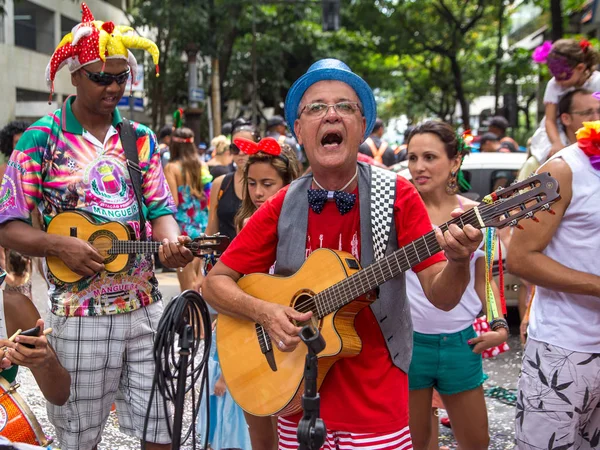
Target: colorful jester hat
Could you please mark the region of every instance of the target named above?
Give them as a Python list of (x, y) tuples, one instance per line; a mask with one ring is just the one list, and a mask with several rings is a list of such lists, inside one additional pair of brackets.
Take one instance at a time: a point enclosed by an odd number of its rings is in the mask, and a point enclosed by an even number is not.
[(137, 68), (137, 61), (128, 48), (147, 50), (151, 55), (156, 68), (156, 76), (159, 76), (159, 50), (155, 43), (145, 38), (133, 34), (133, 28), (126, 26), (117, 26), (112, 22), (104, 22), (95, 20), (87, 5), (82, 2), (82, 21), (72, 29), (72, 31), (63, 38), (54, 52), (46, 69), (46, 80), (52, 95), (54, 91), (54, 82), (56, 74), (64, 65), (68, 65), (71, 74), (84, 66), (101, 60), (105, 63), (106, 59), (123, 59), (127, 61), (133, 78), (135, 80)]

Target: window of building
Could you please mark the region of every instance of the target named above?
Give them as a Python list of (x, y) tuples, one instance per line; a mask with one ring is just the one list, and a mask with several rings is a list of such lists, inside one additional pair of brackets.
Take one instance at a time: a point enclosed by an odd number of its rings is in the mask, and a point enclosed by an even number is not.
[(0, 8), (0, 43), (5, 43), (5, 14), (1, 7)]
[(25, 0), (22, 0), (14, 3), (14, 15), (15, 45), (43, 53), (52, 54), (55, 46), (54, 25), (54, 13), (51, 11)]
[(79, 24), (79, 22), (77, 21), (61, 15), (61, 36), (64, 36), (70, 33), (75, 26)]
[(49, 97), (49, 92), (44, 92), (25, 89), (20, 88), (16, 88), (16, 96), (17, 102), (47, 102)]

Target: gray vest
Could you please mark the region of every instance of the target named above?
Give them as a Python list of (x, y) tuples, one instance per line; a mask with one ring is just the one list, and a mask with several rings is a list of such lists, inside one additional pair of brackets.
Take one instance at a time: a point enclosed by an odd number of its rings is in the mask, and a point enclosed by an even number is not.
[[(407, 300), (404, 273), (379, 286), (378, 297), (370, 306), (377, 320), (394, 364), (406, 373), (408, 373), (412, 352), (412, 324), (409, 304)], [(312, 174), (300, 178), (291, 184), (286, 194), (278, 223), (278, 240), (275, 273), (281, 275), (290, 275), (299, 270), (305, 260), (308, 213), (307, 189), (311, 188)], [(360, 261), (363, 268), (374, 262), (373, 241), (371, 222), (371, 166), (359, 162), (358, 186), (359, 190), (361, 253)], [(385, 252), (386, 256), (398, 249), (394, 219), (392, 220), (390, 235)]]

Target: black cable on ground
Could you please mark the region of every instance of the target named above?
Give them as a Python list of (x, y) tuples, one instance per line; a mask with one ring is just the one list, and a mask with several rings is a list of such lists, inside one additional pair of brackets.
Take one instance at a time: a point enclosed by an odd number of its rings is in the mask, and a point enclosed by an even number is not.
[[(154, 346), (155, 371), (152, 389), (143, 431), (142, 449), (146, 448), (148, 419), (155, 395), (161, 394), (165, 415), (168, 419), (169, 434), (173, 439), (173, 432), (171, 422), (173, 406), (177, 397), (177, 381), (179, 373), (183, 371), (186, 377), (185, 394), (191, 391), (192, 413), (192, 422), (181, 441), (183, 445), (192, 435), (192, 448), (196, 449), (196, 422), (203, 394), (206, 401), (206, 434), (203, 448), (207, 448), (208, 443), (209, 415), (208, 361), (212, 339), (210, 314), (207, 305), (199, 293), (191, 290), (187, 290), (171, 300), (165, 309), (157, 329)], [(193, 328), (193, 338), (191, 342), (189, 360), (185, 367), (180, 367), (179, 356), (180, 335), (187, 324)], [(200, 380), (200, 393), (197, 400), (194, 388)], [(196, 356), (202, 351), (200, 363), (196, 366), (195, 362)], [(204, 341), (204, 346), (201, 350), (201, 341)], [(182, 435), (185, 430), (181, 429)]]

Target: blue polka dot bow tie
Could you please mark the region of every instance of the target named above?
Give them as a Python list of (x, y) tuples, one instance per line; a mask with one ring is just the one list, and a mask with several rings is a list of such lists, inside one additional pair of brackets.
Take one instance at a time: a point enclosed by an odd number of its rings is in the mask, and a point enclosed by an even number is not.
[(356, 201), (356, 194), (348, 193), (341, 191), (329, 191), (322, 189), (307, 189), (308, 197), (308, 204), (315, 213), (319, 214), (323, 211), (324, 206), (327, 201), (334, 201), (341, 215), (348, 213), (353, 207)]

